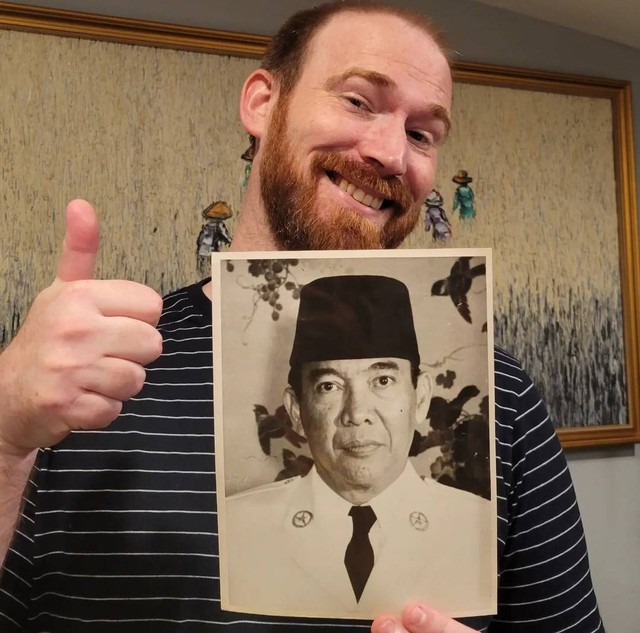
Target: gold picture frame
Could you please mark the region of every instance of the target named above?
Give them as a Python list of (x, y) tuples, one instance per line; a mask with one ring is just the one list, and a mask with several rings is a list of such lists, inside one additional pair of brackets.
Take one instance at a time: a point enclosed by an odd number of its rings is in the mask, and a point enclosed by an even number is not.
[[(580, 447), (640, 442), (640, 420), (639, 295), (640, 287), (636, 177), (634, 158), (631, 95), (630, 82), (456, 61), (453, 66), (454, 82), (461, 86), (474, 86), (528, 93), (535, 99), (542, 95), (569, 96), (606, 104), (610, 115), (610, 130), (604, 135), (605, 153), (611, 152), (612, 176), (607, 194), (615, 201), (615, 217), (608, 223), (615, 227), (608, 236), (616, 245), (613, 255), (617, 263), (615, 285), (619, 296), (620, 328), (613, 328), (614, 334), (620, 337), (621, 345), (620, 393), (625, 406), (618, 419), (588, 419), (586, 424), (568, 424), (557, 428), (564, 447)], [(0, 2), (0, 28), (42, 34), (200, 53), (256, 58), (262, 54), (268, 41), (268, 37), (65, 11)], [(590, 257), (566, 242), (561, 248), (576, 250), (575, 257)], [(485, 173), (484, 180), (476, 180), (479, 193), (491, 177)], [(418, 234), (410, 247), (420, 247), (426, 238)], [(456, 167), (467, 168), (466, 158), (458, 156)], [(21, 306), (12, 319), (19, 323), (22, 312)], [(522, 245), (511, 242), (509, 247), (517, 251)], [(500, 247), (496, 251), (495, 260), (500, 261)], [(602, 384), (602, 394), (611, 386)], [(457, 246), (469, 246), (469, 242), (453, 244)], [(537, 173), (537, 179), (544, 179), (544, 174)], [(533, 372), (534, 382), (541, 378)], [(475, 246), (492, 246), (485, 242)], [(474, 240), (471, 233), (466, 239)]]

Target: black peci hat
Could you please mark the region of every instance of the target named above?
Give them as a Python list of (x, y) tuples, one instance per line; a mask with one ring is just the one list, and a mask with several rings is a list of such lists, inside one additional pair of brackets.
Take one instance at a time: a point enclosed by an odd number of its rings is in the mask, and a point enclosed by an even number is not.
[(293, 370), (306, 362), (331, 360), (393, 357), (407, 359), (415, 366), (419, 365), (420, 360), (408, 288), (398, 280), (383, 276), (364, 275), (360, 276), (335, 276), (316, 279), (302, 288), (294, 341), (289, 364)]

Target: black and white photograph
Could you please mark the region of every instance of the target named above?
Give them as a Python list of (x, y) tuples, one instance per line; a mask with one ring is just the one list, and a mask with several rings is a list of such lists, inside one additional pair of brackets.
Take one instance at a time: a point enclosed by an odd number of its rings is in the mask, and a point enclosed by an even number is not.
[(252, 259), (226, 253), (213, 255), (214, 369), (217, 379), (214, 399), (222, 607), (228, 610), (286, 616), (358, 618), (370, 619), (386, 611), (396, 611), (409, 600), (424, 600), (452, 616), (481, 615), (496, 611), (494, 454), (492, 361), (491, 256), (487, 248), (427, 251), (329, 253), (252, 254)]

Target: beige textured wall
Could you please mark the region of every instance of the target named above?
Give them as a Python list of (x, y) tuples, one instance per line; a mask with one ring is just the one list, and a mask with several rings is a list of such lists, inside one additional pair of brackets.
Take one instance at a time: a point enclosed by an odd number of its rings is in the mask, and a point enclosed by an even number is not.
[(83, 197), (94, 203), (102, 222), (102, 246), (98, 273), (143, 281), (163, 292), (200, 278), (196, 268), (195, 241), (202, 223), (201, 210), (215, 199), (226, 199), (235, 210), (239, 208), (244, 163), (238, 158), (248, 143), (237, 118), (237, 101), (242, 81), (256, 62), (252, 60), (47, 36), (0, 30), (0, 245), (0, 294), (3, 308), (0, 312), (0, 345), (7, 342), (38, 290), (51, 281), (62, 236), (65, 204), (73, 197)]
[[(614, 167), (612, 148), (612, 114), (609, 100), (456, 83), (452, 116), (454, 129), (440, 156), (436, 186), (445, 197), (445, 209), (454, 227), (454, 238), (446, 246), (489, 246), (499, 250), (495, 255), (497, 303), (504, 304), (508, 287), (520, 290), (529, 283), (532, 273), (545, 278), (555, 277), (563, 293), (570, 287), (588, 294), (611, 285), (619, 285), (619, 271)], [(475, 180), (471, 185), (476, 197), (478, 214), (472, 225), (460, 225), (458, 216), (450, 211), (456, 184), (450, 180), (460, 169), (466, 169)], [(425, 246), (423, 231), (419, 226), (406, 245), (412, 247)], [(579, 253), (589, 258), (590, 269), (586, 272), (583, 257), (575, 257)]]
[[(626, 376), (624, 370), (618, 234), (612, 142), (612, 112), (609, 100), (458, 83), (454, 88), (453, 133), (440, 155), (437, 186), (445, 197), (445, 208), (453, 225), (453, 238), (446, 245), (494, 248), (496, 341), (518, 356), (532, 374), (560, 427), (627, 422)], [(470, 224), (452, 215), (451, 207), (456, 184), (450, 180), (461, 168), (470, 171), (478, 215)], [(418, 226), (407, 246), (424, 245), (425, 235)]]

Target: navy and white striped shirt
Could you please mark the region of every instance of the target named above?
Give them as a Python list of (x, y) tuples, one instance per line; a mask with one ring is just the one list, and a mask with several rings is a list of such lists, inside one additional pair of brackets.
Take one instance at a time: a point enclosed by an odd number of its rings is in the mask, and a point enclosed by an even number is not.
[[(127, 403), (121, 416), (105, 431), (75, 432), (56, 447), (41, 451), (26, 492), (25, 507), (0, 579), (0, 631), (88, 631), (98, 633), (152, 630), (156, 633), (220, 630), (247, 633), (267, 631), (368, 631), (368, 624), (361, 621), (296, 620), (223, 612), (220, 608), (212, 419), (212, 366), (210, 305), (198, 284), (168, 295), (159, 327), (164, 337), (164, 354), (147, 369), (147, 383), (140, 394)], [(466, 621), (471, 627), (492, 632), (590, 633), (603, 630), (592, 585), (583, 530), (567, 464), (543, 402), (516, 360), (498, 349), (495, 356), (499, 603), (497, 616)]]

